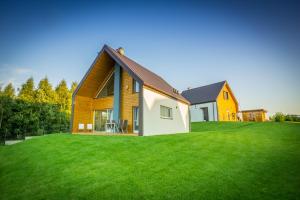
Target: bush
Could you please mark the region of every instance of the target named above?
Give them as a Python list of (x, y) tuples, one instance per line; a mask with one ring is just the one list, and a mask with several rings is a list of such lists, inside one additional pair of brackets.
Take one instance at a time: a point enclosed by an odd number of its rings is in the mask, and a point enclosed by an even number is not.
[(273, 118), (275, 122), (281, 122), (285, 121), (285, 115), (283, 113), (279, 112), (275, 114)]
[(55, 104), (37, 103), (27, 102), (19, 99), (15, 99), (5, 96), (0, 96), (0, 104), (4, 111), (2, 117), (1, 115), (2, 121), (0, 131), (1, 139), (0, 137), (1, 142), (3, 138), (12, 139), (23, 139), (27, 136), (34, 135), (40, 135), (52, 133), (57, 132), (67, 132), (69, 129), (70, 115), (63, 111), (61, 111), (59, 106)]

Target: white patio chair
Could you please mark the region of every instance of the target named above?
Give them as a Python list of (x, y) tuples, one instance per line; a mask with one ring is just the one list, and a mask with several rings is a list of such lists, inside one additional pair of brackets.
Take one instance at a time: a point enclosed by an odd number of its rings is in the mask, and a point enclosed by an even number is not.
[(87, 130), (92, 132), (93, 130), (93, 124), (87, 124)]
[(84, 131), (85, 127), (84, 124), (80, 123), (79, 123), (78, 127), (78, 131)]

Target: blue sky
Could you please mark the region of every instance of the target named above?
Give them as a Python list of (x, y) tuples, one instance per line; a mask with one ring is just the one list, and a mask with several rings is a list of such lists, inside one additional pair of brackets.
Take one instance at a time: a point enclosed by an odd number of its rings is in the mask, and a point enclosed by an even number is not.
[(104, 44), (108, 44), (114, 48), (121, 46), (125, 48), (126, 55), (163, 77), (172, 85), (181, 91), (189, 87), (195, 87), (220, 81), (227, 80), (239, 101), (240, 109), (265, 108), (272, 114), (278, 111), (286, 113), (300, 114), (300, 75), (300, 5), (298, 1), (214, 1), (204, 2), (197, 1), (156, 2), (112, 1), (53, 1), (0, 1), (0, 84), (4, 85), (11, 82), (17, 87), (32, 75), (35, 80), (36, 85), (41, 78), (47, 76), (54, 86), (62, 79), (66, 79), (69, 84), (73, 81), (80, 81), (83, 76)]

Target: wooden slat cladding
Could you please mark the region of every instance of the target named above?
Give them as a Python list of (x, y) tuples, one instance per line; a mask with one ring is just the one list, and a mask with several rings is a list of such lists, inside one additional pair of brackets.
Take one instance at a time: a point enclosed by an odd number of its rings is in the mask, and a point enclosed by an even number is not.
[[(73, 128), (73, 132), (78, 132), (78, 123), (88, 124), (92, 124), (94, 120), (93, 117), (93, 111), (98, 110), (113, 109), (113, 96), (108, 97), (104, 98), (95, 99), (90, 97), (84, 97), (77, 94), (75, 98)], [(128, 132), (131, 133), (133, 132), (133, 107), (139, 105), (139, 93), (133, 93), (133, 78), (124, 70), (122, 70), (121, 85), (121, 119), (128, 120)]]
[(98, 89), (101, 84), (105, 79), (113, 67), (115, 63), (115, 61), (105, 52), (103, 52), (100, 56), (95, 62), (96, 62), (94, 66), (89, 73), (78, 91), (77, 95), (82, 96), (90, 97), (94, 97), (96, 94)]
[(122, 70), (121, 92), (121, 119), (126, 120), (128, 120), (128, 132), (133, 132), (133, 107), (139, 105), (139, 94), (137, 93), (133, 93), (133, 78), (124, 70)]
[(96, 110), (102, 110), (110, 108), (114, 107), (113, 106), (113, 96), (109, 97), (97, 99), (95, 99), (88, 97), (78, 96), (78, 94), (75, 98), (74, 111), (73, 128), (73, 132), (78, 132), (78, 124), (81, 123), (86, 125), (87, 124), (93, 124), (94, 119), (93, 118), (93, 111)]
[(266, 121), (266, 113), (263, 111), (242, 111), (242, 115), (243, 121), (252, 121), (261, 122)]
[[(217, 102), (218, 116), (219, 121), (237, 121), (238, 104), (235, 100), (233, 95), (230, 90), (228, 84), (227, 86), (227, 82), (223, 87), (219, 94), (217, 98)], [(229, 97), (228, 99), (224, 99), (224, 92), (228, 92)]]

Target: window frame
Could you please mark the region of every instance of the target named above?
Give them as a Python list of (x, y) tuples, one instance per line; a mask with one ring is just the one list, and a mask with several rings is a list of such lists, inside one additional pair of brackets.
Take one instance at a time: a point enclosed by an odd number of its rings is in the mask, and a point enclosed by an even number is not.
[[(110, 97), (114, 96), (114, 74), (113, 72), (105, 82), (101, 89), (99, 91), (96, 97), (96, 99), (98, 99)], [(109, 88), (108, 85), (110, 82), (111, 80), (112, 82), (112, 94), (110, 94), (108, 88)], [(106, 92), (106, 95), (104, 96), (100, 95), (103, 93), (101, 92)]]
[[(160, 118), (162, 119), (166, 119), (173, 120), (173, 109), (170, 107), (162, 105), (160, 105)], [(162, 109), (167, 109), (167, 112), (169, 116), (165, 116), (161, 115), (164, 113), (162, 113)]]
[(229, 100), (229, 92), (227, 91), (223, 91), (223, 97), (225, 100)]
[[(140, 83), (134, 79), (131, 80), (133, 80), (132, 85), (132, 92), (133, 94), (141, 92), (140, 91)], [(138, 88), (135, 87), (137, 86)], [(138, 91), (135, 90), (137, 89)]]

